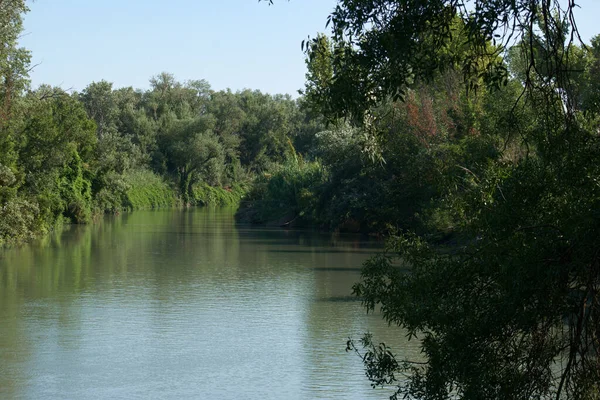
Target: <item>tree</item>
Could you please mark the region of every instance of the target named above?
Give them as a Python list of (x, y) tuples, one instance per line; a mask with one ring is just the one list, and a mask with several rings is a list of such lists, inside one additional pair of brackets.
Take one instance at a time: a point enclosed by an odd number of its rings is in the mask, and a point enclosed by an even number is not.
[(136, 109), (140, 102), (141, 95), (130, 89), (113, 90), (112, 83), (105, 81), (91, 83), (78, 96), (89, 117), (96, 122), (97, 143), (91, 166), (93, 176), (92, 183), (94, 194), (102, 193), (103, 199), (109, 192), (114, 200), (112, 205), (108, 206), (109, 202), (103, 201), (104, 207), (116, 210), (121, 206), (123, 175), (130, 170), (143, 167), (149, 160), (149, 152), (153, 150), (155, 142), (155, 131), (152, 123), (142, 110)]
[(143, 106), (143, 93), (130, 87), (118, 89), (114, 91), (115, 100), (119, 113), (117, 123), (117, 129), (119, 133), (130, 141), (135, 153), (139, 153), (139, 158), (133, 157), (132, 165), (136, 166), (147, 165), (150, 159), (151, 154), (156, 150), (156, 142), (157, 128), (156, 124), (152, 119), (148, 117), (146, 111)]
[(117, 130), (117, 122), (119, 110), (113, 92), (112, 83), (105, 81), (91, 83), (81, 93), (80, 98), (90, 118), (94, 119), (96, 122), (98, 138), (102, 139), (105, 135), (114, 134)]
[(241, 107), (240, 96), (228, 90), (226, 91), (213, 92), (210, 96), (210, 100), (206, 106), (206, 112), (214, 116), (215, 120), (214, 132), (219, 138), (224, 150), (226, 167), (225, 177), (228, 182), (240, 180), (241, 174), (241, 163), (239, 158), (242, 130), (247, 115)]
[(319, 34), (315, 40), (311, 41), (307, 47), (306, 64), (307, 68), (305, 89), (299, 92), (304, 96), (304, 100), (307, 107), (317, 114), (329, 115), (328, 107), (330, 95), (328, 92), (331, 86), (333, 77), (333, 46), (329, 38), (323, 34)]
[[(514, 95), (503, 117), (490, 121), (487, 116), (476, 117), (479, 134), (514, 144), (515, 152), (500, 144), (495, 149), (500, 156), (483, 158), (476, 171), (458, 164), (452, 168), (459, 173), (447, 174), (445, 202), (455, 221), (454, 234), (458, 244), (442, 250), (425, 236), (403, 231), (390, 238), (387, 253), (368, 262), (355, 289), (369, 310), (380, 308), (386, 321), (407, 328), (410, 337), (419, 337), (426, 361), (397, 360), (385, 345), (376, 345), (367, 335), (362, 342), (365, 350), (350, 340), (348, 348), (362, 354), (369, 376), (375, 385), (398, 384), (397, 396), (419, 399), (598, 398), (600, 377), (600, 229), (600, 189), (596, 182), (600, 173), (597, 117), (590, 102), (580, 102), (581, 57), (573, 43), (578, 36), (573, 15), (574, 1), (540, 0), (434, 0), (341, 0), (328, 19), (335, 48), (328, 104), (336, 117), (349, 117), (354, 123), (370, 125), (372, 109), (389, 98), (407, 99), (413, 85), (433, 80), (450, 67), (462, 72), (471, 96), (484, 86), (495, 91), (506, 84)], [(501, 56), (516, 42), (521, 62), (511, 74)], [(462, 30), (467, 48), (453, 46), (456, 28)], [(397, 261), (412, 268), (408, 274), (395, 267)], [(588, 80), (595, 62), (588, 62)]]
[(177, 121), (167, 135), (162, 138), (165, 153), (171, 170), (177, 175), (180, 193), (186, 203), (191, 203), (193, 199), (193, 186), (203, 180), (210, 184), (215, 185), (219, 184), (222, 176), (224, 163), (224, 153), (223, 148), (218, 138), (212, 131), (214, 124), (214, 119), (209, 116), (205, 116), (192, 120)]
[(596, 35), (592, 40), (587, 52), (587, 65), (584, 71), (584, 89), (582, 95), (582, 107), (584, 111), (592, 112), (596, 114), (600, 114), (600, 35)]
[(18, 38), (22, 30), (22, 14), (28, 11), (24, 0), (8, 0), (0, 2), (0, 163), (11, 168), (15, 161), (13, 126), (13, 114), (15, 103), (28, 85), (28, 76), (30, 60), (30, 55), (28, 51), (18, 47)]
[(18, 147), (18, 169), (24, 175), (21, 191), (37, 201), (40, 207), (42, 223), (48, 227), (52, 225), (57, 217), (64, 216), (76, 223), (88, 222), (91, 217), (91, 172), (89, 166), (96, 146), (95, 125), (87, 116), (82, 104), (76, 98), (58, 89), (44, 86), (27, 96), (27, 105)]
[[(451, 67), (462, 71), (468, 82), (475, 77), (483, 80), (489, 85), (497, 87), (507, 82), (508, 72), (505, 65), (499, 56), (516, 41), (521, 41), (529, 31), (533, 33), (536, 23), (541, 21), (542, 35), (546, 38), (551, 39), (551, 32), (559, 31), (557, 24), (576, 27), (573, 15), (574, 1), (569, 0), (563, 9), (559, 0), (500, 0), (496, 1), (474, 0), (437, 0), (425, 2), (418, 0), (339, 0), (338, 4), (328, 18), (327, 25), (331, 27), (331, 38), (335, 52), (332, 62), (333, 76), (329, 90), (331, 94), (329, 100), (330, 106), (337, 117), (354, 116), (358, 121), (362, 120), (364, 112), (374, 105), (390, 96), (395, 99), (402, 99), (411, 83), (430, 79), (439, 72)], [(566, 60), (554, 55), (544, 60), (549, 70), (560, 72)], [(304, 43), (304, 47), (309, 54), (320, 45), (323, 36), (318, 36)], [(457, 27), (462, 31), (458, 33), (466, 37), (467, 48), (455, 40)], [(560, 21), (553, 18), (553, 10), (557, 10), (561, 16)], [(526, 47), (530, 56), (535, 50), (535, 44)], [(527, 57), (535, 67), (535, 57)], [(561, 45), (551, 40), (551, 45)]]

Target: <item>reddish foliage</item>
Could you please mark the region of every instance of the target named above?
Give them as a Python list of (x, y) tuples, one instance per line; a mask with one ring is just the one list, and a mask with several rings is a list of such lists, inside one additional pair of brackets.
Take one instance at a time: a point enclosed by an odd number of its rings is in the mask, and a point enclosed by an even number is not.
[(439, 136), (439, 131), (433, 107), (433, 100), (428, 96), (422, 95), (419, 101), (414, 94), (411, 94), (407, 100), (406, 106), (407, 112), (407, 122), (413, 133), (421, 142), (427, 146), (435, 137)]

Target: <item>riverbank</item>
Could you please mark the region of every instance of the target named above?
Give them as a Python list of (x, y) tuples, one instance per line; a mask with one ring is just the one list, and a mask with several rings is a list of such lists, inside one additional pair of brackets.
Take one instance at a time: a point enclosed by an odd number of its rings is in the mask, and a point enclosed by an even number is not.
[[(54, 232), (61, 231), (65, 225), (81, 225), (96, 223), (101, 223), (103, 216), (107, 214), (118, 214), (144, 210), (152, 210), (212, 206), (237, 206), (246, 195), (246, 187), (242, 184), (236, 184), (229, 187), (214, 187), (204, 183), (194, 185), (192, 198), (186, 203), (181, 195), (160, 177), (149, 171), (135, 171), (123, 176), (119, 185), (113, 185), (111, 191), (105, 188), (89, 197), (87, 204), (69, 204), (66, 212), (57, 212), (51, 215), (51, 210), (44, 210), (44, 205), (34, 199), (27, 200), (18, 198), (8, 202), (0, 210), (0, 248), (20, 245)], [(85, 215), (90, 216), (76, 218), (69, 214), (75, 213), (80, 216)]]

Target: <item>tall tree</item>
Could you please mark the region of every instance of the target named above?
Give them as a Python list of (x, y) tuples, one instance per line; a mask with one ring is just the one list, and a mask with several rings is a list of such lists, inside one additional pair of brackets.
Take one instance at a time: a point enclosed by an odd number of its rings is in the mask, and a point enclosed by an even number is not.
[(327, 92), (330, 90), (333, 78), (333, 45), (328, 37), (323, 34), (319, 34), (315, 40), (309, 42), (306, 51), (307, 55), (305, 60), (307, 68), (305, 89), (299, 92), (304, 96), (305, 105), (316, 113), (327, 115), (331, 114), (328, 109), (330, 94)]
[(57, 216), (66, 216), (74, 222), (88, 222), (91, 216), (91, 173), (89, 166), (93, 156), (96, 143), (95, 126), (94, 122), (88, 118), (82, 104), (76, 98), (58, 89), (44, 86), (27, 96), (27, 108), (23, 122), (19, 145), (19, 170), (24, 172), (24, 181), (21, 190), (38, 202), (44, 223), (51, 225)]
[(210, 116), (203, 116), (192, 120), (177, 121), (166, 135), (161, 138), (161, 144), (169, 166), (172, 173), (177, 176), (180, 193), (186, 203), (191, 203), (193, 198), (193, 188), (195, 184), (203, 180), (208, 183), (214, 185), (220, 184), (225, 154), (217, 136), (213, 133), (214, 119)]
[(30, 61), (30, 55), (28, 51), (18, 46), (18, 38), (22, 31), (22, 14), (28, 11), (25, 0), (5, 0), (0, 3), (0, 164), (10, 166), (15, 162), (14, 139), (11, 129), (14, 106), (19, 97), (27, 86)]
[[(522, 152), (511, 158), (502, 156), (480, 165), (478, 172), (457, 164), (453, 187), (446, 201), (460, 222), (455, 230), (462, 235), (461, 245), (441, 252), (424, 238), (405, 232), (391, 239), (388, 253), (367, 263), (361, 281), (354, 289), (370, 311), (380, 307), (385, 319), (406, 328), (411, 336), (420, 338), (425, 361), (396, 360), (387, 347), (374, 345), (370, 337), (365, 337), (367, 373), (375, 384), (398, 384), (397, 396), (419, 399), (598, 398), (600, 377), (600, 275), (598, 245), (600, 241), (600, 198), (598, 157), (597, 114), (584, 115), (576, 90), (579, 79), (573, 72), (580, 57), (572, 47), (578, 35), (573, 14), (575, 1), (543, 0), (433, 0), (340, 0), (328, 20), (336, 49), (328, 100), (334, 115), (369, 125), (365, 114), (388, 97), (406, 99), (412, 84), (431, 80), (449, 67), (460, 70), (470, 91), (482, 82), (493, 89), (510, 83), (508, 69), (501, 57), (514, 43), (519, 43), (521, 94), (517, 93), (504, 120), (498, 119), (496, 124), (482, 124), (482, 128), (495, 128), (495, 134), (508, 140), (519, 135)], [(468, 48), (452, 46), (457, 25), (465, 35)], [(528, 109), (529, 121), (519, 125), (515, 116)], [(412, 267), (408, 274), (397, 269), (393, 260)], [(348, 348), (360, 351), (352, 341)], [(496, 151), (506, 152), (506, 147), (499, 146)]]

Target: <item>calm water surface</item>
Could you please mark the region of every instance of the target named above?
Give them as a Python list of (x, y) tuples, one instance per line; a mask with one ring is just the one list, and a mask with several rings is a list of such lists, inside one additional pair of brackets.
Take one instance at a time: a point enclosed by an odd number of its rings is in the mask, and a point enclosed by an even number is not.
[(312, 232), (235, 226), (232, 210), (203, 210), (138, 212), (108, 219), (99, 225), (70, 227), (67, 231), (26, 247), (0, 251), (0, 399), (328, 399), (387, 399), (388, 391), (371, 389), (358, 357), (344, 351), (346, 339), (370, 330), (378, 340), (386, 341), (398, 353), (416, 357), (416, 343), (406, 342), (402, 331), (387, 326), (378, 315), (366, 315), (359, 302), (350, 297), (352, 284), (358, 280), (361, 263), (381, 248), (379, 243), (356, 236), (334, 236)]

